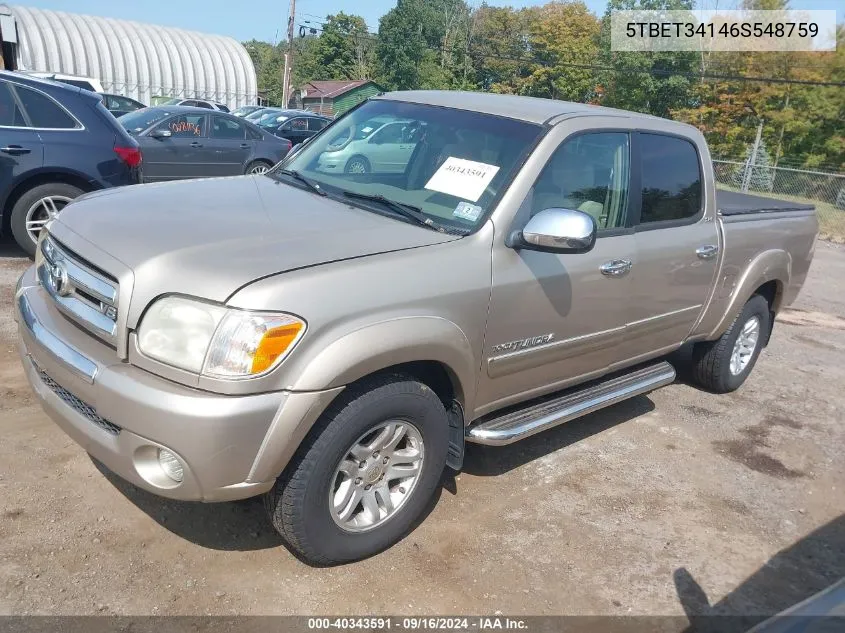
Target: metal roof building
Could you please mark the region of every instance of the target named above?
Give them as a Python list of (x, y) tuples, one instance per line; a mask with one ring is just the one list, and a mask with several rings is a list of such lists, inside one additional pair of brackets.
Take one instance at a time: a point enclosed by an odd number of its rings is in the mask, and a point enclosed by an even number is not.
[(257, 80), (252, 60), (244, 47), (233, 38), (137, 22), (68, 13), (7, 4), (17, 24), (19, 69), (45, 71), (99, 78), (105, 91), (128, 96), (149, 104), (153, 96), (166, 96), (209, 99), (226, 104), (232, 108), (257, 102)]

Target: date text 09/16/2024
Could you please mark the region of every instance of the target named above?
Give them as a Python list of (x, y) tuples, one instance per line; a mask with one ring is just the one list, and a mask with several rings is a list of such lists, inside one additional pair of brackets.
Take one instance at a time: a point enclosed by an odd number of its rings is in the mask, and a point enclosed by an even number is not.
[(309, 618), (307, 625), (308, 630), (357, 630), (376, 631), (399, 630), (444, 630), (464, 632), (480, 630), (527, 630), (527, 623), (522, 619), (495, 616), (491, 617), (405, 617), (401, 618), (375, 617)]

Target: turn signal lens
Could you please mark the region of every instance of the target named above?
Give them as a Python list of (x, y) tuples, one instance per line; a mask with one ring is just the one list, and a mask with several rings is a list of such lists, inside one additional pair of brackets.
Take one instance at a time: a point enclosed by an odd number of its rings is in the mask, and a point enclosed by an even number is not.
[(273, 328), (267, 331), (262, 338), (253, 356), (251, 374), (259, 374), (272, 367), (278, 358), (287, 351), (298, 337), (303, 327), (302, 323), (297, 322)]
[(276, 313), (255, 313), (231, 309), (218, 326), (210, 346), (202, 373), (209, 376), (224, 378), (251, 377), (266, 372), (279, 362), (293, 347), (304, 332), (305, 323), (292, 315)]

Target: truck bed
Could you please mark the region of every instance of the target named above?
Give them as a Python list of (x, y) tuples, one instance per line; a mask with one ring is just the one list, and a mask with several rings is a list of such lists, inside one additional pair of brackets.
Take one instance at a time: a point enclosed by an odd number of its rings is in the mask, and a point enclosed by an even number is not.
[(723, 190), (717, 190), (717, 207), (722, 216), (727, 216), (766, 213), (797, 211), (814, 211), (814, 205), (783, 200), (743, 193)]

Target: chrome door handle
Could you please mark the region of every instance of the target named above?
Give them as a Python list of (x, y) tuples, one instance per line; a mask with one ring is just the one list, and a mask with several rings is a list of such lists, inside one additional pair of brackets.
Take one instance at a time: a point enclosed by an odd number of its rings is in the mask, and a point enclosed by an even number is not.
[(6, 153), (12, 155), (20, 155), (27, 154), (31, 152), (31, 150), (20, 146), (8, 146), (0, 148), (0, 152)]
[(696, 249), (696, 255), (701, 259), (711, 259), (715, 257), (718, 253), (719, 247), (715, 245), (705, 245)]
[(629, 272), (632, 267), (632, 262), (628, 260), (623, 260), (612, 260), (603, 264), (600, 268), (601, 273), (606, 276), (621, 276)]

